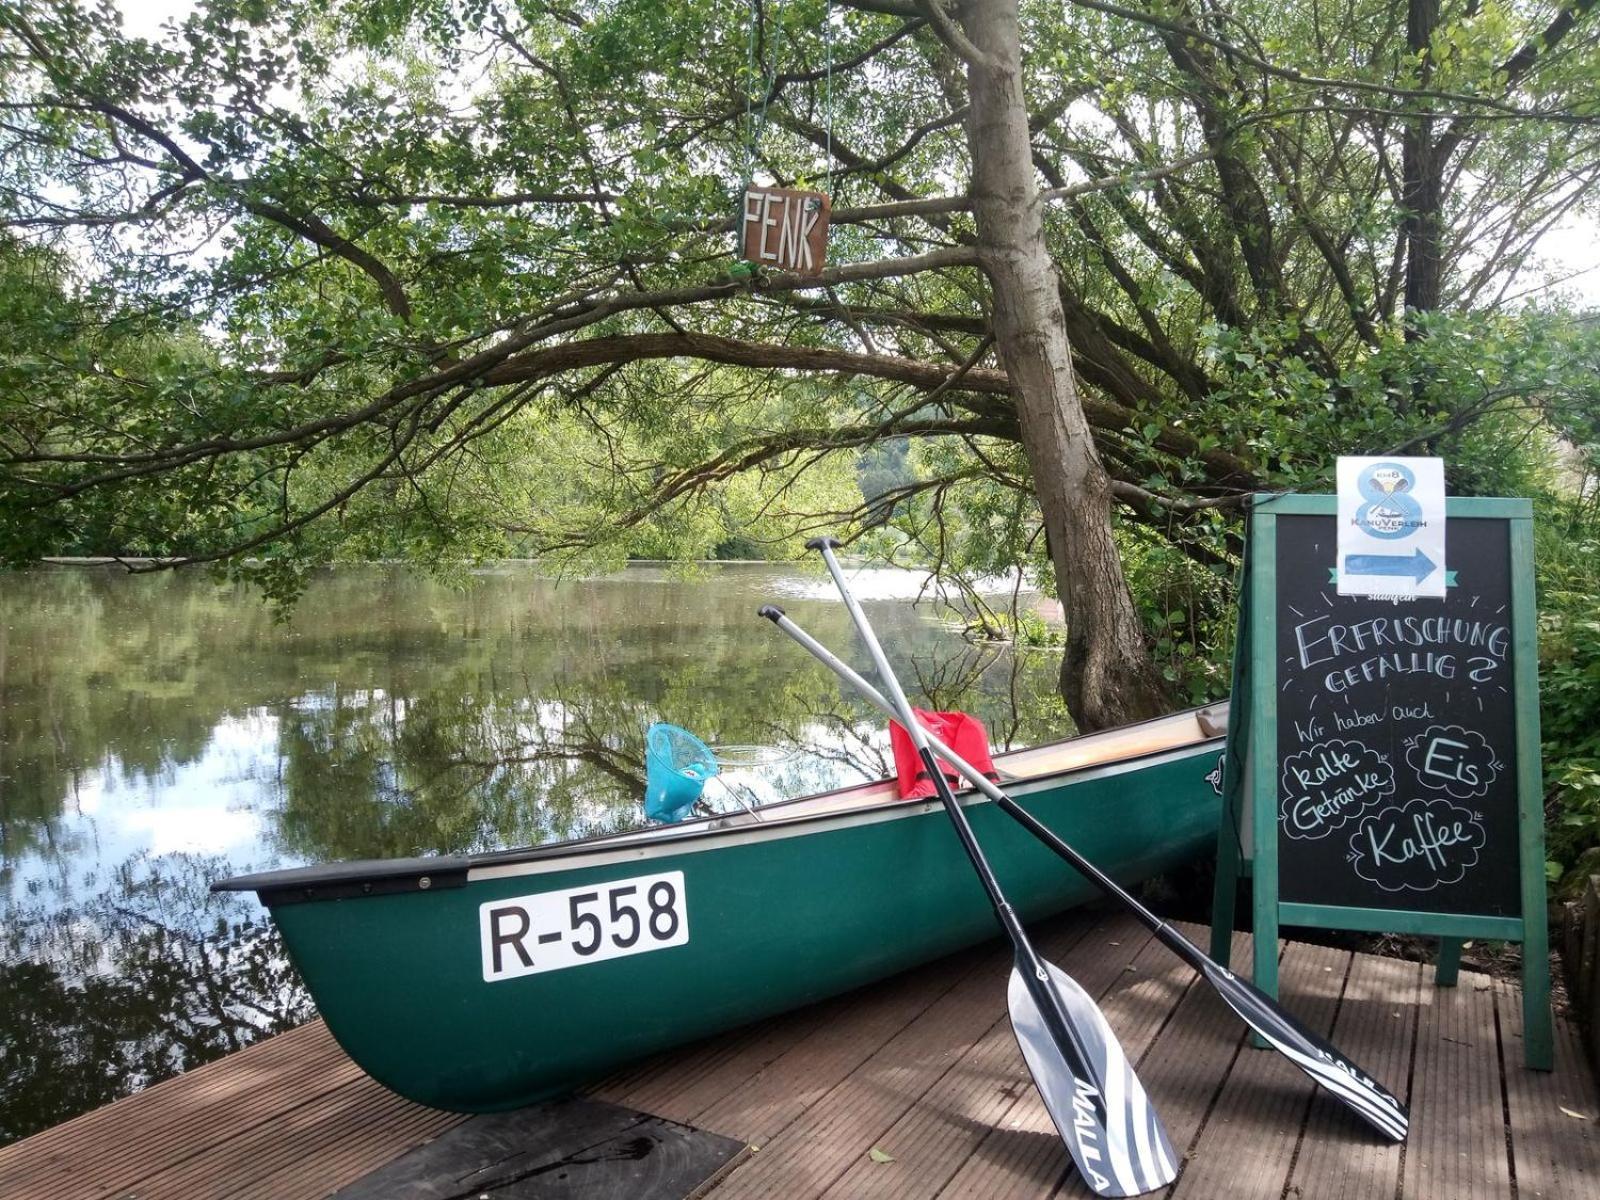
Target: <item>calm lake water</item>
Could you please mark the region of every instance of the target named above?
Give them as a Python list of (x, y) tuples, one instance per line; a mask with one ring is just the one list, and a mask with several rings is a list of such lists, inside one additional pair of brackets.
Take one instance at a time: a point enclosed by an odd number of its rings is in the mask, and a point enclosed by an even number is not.
[[(187, 573), (130, 577), (116, 569), (63, 568), (0, 576), (0, 1145), (306, 1019), (314, 1012), (254, 897), (210, 897), (208, 884), (230, 874), (323, 860), (487, 850), (640, 825), (644, 730), (657, 719), (683, 725), (748, 766), (729, 775), (769, 800), (888, 772), (884, 722), (754, 612), (773, 600), (865, 673), (865, 659), (824, 574), (767, 565), (722, 564), (685, 572), (641, 565), (609, 577), (557, 583), (521, 566), (482, 572), (468, 589), (452, 589), (402, 568), (343, 568), (317, 577), (288, 622), (277, 623), (255, 595)], [(924, 580), (908, 571), (859, 570), (855, 584), (915, 703), (977, 712), (1001, 747), (1062, 736), (1068, 721), (1055, 693), (1056, 654), (970, 644), (927, 603), (913, 605)]]

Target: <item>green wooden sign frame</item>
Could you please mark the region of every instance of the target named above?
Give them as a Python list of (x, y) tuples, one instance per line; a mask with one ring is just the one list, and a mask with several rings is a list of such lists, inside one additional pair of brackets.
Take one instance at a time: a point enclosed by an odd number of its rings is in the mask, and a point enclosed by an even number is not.
[(1440, 986), (1455, 985), (1462, 940), (1476, 938), (1521, 942), (1523, 949), (1523, 1007), (1526, 1066), (1549, 1071), (1553, 1056), (1548, 941), (1531, 502), (1525, 499), (1448, 498), (1446, 521), (1486, 519), (1505, 523), (1509, 542), (1519, 866), (1520, 917), (1365, 908), (1284, 902), (1279, 899), (1278, 808), (1277, 517), (1288, 515), (1336, 516), (1335, 496), (1261, 495), (1254, 498), (1246, 551), (1224, 777), (1224, 795), (1213, 910), (1212, 957), (1227, 965), (1239, 878), (1251, 878), (1254, 935), (1253, 982), (1269, 995), (1277, 995), (1279, 929), (1282, 925), (1437, 936), (1442, 939), (1436, 978)]

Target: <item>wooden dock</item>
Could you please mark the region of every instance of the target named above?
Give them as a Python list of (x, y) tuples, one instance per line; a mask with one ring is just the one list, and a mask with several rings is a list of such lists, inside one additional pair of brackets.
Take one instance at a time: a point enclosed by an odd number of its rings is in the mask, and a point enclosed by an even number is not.
[[(1105, 911), (1078, 911), (1039, 927), (1039, 947), (1099, 998), (1186, 1162), (1169, 1195), (1196, 1200), (1454, 1200), (1600, 1197), (1600, 1103), (1571, 1024), (1558, 1019), (1553, 1074), (1523, 1068), (1517, 987), (1464, 970), (1455, 989), (1436, 989), (1426, 966), (1297, 943), (1282, 947), (1282, 992), (1295, 1011), (1410, 1102), (1412, 1134), (1405, 1147), (1382, 1145), (1278, 1055), (1250, 1048), (1243, 1028), (1216, 997), (1130, 919)], [(891, 980), (640, 1064), (592, 1088), (591, 1097), (732, 1138), (747, 1146), (697, 1190), (718, 1200), (742, 1198), (1087, 1197), (1025, 1073), (1004, 1012), (1009, 953), (996, 944), (947, 958)], [(319, 1200), (343, 1189), (363, 1196), (362, 1179), (403, 1177), (407, 1156), (471, 1119), (417, 1107), (390, 1095), (348, 1062), (318, 1021), (0, 1150), (0, 1196), (10, 1200)], [(461, 1179), (456, 1190), (391, 1193), (508, 1199), (597, 1192), (538, 1190), (536, 1165), (503, 1189)], [(1235, 940), (1236, 962), (1248, 962), (1248, 937)]]

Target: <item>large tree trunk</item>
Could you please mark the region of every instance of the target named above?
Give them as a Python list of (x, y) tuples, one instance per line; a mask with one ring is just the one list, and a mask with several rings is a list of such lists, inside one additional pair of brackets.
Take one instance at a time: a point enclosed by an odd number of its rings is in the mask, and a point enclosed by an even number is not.
[[(1405, 282), (1406, 340), (1414, 340), (1422, 336), (1414, 317), (1440, 308), (1443, 278), (1442, 226), (1444, 179), (1448, 155), (1433, 139), (1432, 120), (1426, 114), (1407, 121), (1403, 138), (1402, 199), (1407, 258)], [(1439, 0), (1409, 0), (1407, 16), (1407, 48), (1415, 56), (1427, 55), (1439, 18)], [(1418, 85), (1426, 89), (1432, 81), (1431, 61), (1423, 56)]]
[(971, 113), (967, 126), (973, 166), (972, 193), (980, 259), (994, 290), (994, 332), (1015, 399), (1024, 443), (1044, 519), (1055, 574), (1069, 629), (1060, 687), (1068, 707), (1081, 729), (1099, 729), (1160, 714), (1169, 704), (1129, 592), (1112, 530), (1110, 485), (1077, 394), (1056, 270), (1046, 248), (1022, 83), (1017, 0), (967, 0), (959, 14), (967, 52)]

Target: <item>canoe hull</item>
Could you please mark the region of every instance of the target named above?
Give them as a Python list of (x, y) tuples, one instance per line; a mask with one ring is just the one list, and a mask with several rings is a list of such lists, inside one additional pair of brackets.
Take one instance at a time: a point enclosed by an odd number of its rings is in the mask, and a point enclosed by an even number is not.
[[(481, 1112), (521, 1106), (573, 1088), (641, 1056), (842, 992), (997, 935), (996, 921), (943, 813), (933, 804), (911, 802), (789, 824), (470, 871), (464, 884), (291, 904), (266, 894), (291, 956), (339, 1044), (373, 1077), (407, 1098), (444, 1109)], [(1211, 848), (1220, 801), (1206, 775), (1216, 766), (1220, 743), (1208, 743), (1020, 786), (1016, 799), (1110, 873), (1127, 882), (1168, 870)], [(1008, 896), (1027, 920), (1091, 899), (1090, 886), (987, 801), (971, 799), (965, 808)], [(592, 958), (577, 958), (573, 949), (600, 943)], [(650, 881), (671, 879), (671, 897)], [(541, 969), (557, 959), (577, 965)]]

